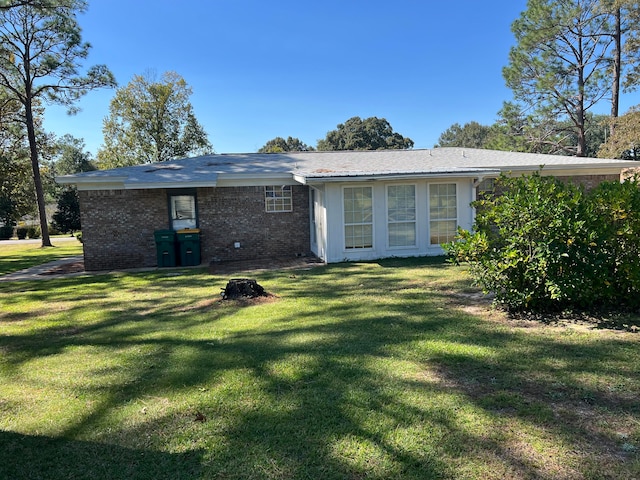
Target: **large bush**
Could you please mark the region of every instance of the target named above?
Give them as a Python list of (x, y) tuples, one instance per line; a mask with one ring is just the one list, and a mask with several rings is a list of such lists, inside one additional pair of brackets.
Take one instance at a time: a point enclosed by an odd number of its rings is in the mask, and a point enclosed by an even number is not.
[(496, 301), (511, 310), (541, 310), (586, 309), (624, 305), (630, 307), (640, 307), (640, 192), (636, 178), (623, 182), (605, 182), (587, 194), (582, 187), (536, 174), (514, 178), (503, 176), (496, 181), (497, 192), (473, 203), (477, 211), (476, 224), (473, 232), (460, 230), (456, 241), (444, 246), (455, 262), (468, 262), (473, 278), (485, 291), (494, 293)]
[(0, 226), (0, 240), (5, 240), (10, 239), (13, 235), (14, 227), (11, 225), (3, 225), (5, 226)]
[(81, 229), (81, 220), (79, 203), (77, 191), (74, 189), (70, 189), (62, 192), (59, 198), (57, 206), (57, 210), (52, 217), (54, 229), (63, 233), (72, 233)]

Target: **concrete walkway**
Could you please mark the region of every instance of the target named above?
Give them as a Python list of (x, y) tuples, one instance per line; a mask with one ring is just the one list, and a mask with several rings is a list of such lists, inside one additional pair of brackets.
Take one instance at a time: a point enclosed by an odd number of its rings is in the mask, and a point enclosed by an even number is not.
[[(12, 281), (39, 280), (57, 278), (64, 276), (74, 276), (86, 274), (84, 271), (69, 273), (63, 269), (83, 261), (83, 255), (78, 255), (60, 259), (19, 271), (0, 276), (0, 282)], [(0, 251), (3, 245), (36, 244), (41, 244), (41, 239), (14, 239), (10, 240), (0, 240)], [(52, 237), (50, 242), (54, 245), (58, 244), (78, 241), (75, 236), (65, 236), (63, 237)], [(59, 271), (59, 269), (60, 273), (47, 273)]]
[[(41, 280), (84, 275), (89, 275), (84, 270), (76, 272), (65, 272), (63, 268), (83, 261), (83, 255), (78, 255), (60, 259), (50, 262), (15, 272), (0, 276), (0, 282), (13, 281)], [(54, 273), (59, 270), (61, 273)]]

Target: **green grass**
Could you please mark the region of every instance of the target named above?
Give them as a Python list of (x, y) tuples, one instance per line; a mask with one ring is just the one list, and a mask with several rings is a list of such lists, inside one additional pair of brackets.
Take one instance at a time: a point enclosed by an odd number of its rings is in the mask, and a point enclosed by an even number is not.
[(220, 301), (219, 292), (229, 278), (243, 275), (213, 276), (198, 270), (175, 270), (0, 284), (0, 478), (265, 479), (365, 479), (640, 478), (640, 351), (637, 334), (569, 323), (553, 324), (509, 320), (476, 299), (464, 270), (430, 258), (333, 265), (306, 270), (259, 273), (253, 276), (276, 297), (256, 302)]
[(56, 242), (55, 237), (51, 240), (55, 247), (42, 247), (38, 244), (27, 243), (23, 244), (0, 244), (0, 275), (15, 272), (27, 268), (55, 260), (71, 256), (82, 254), (82, 244), (76, 241)]

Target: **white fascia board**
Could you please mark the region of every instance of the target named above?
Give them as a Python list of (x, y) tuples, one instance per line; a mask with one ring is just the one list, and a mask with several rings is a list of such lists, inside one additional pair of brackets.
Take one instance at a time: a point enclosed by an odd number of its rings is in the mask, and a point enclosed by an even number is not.
[(296, 185), (296, 182), (290, 173), (272, 173), (270, 174), (249, 175), (245, 174), (222, 174), (218, 176), (217, 187), (233, 187), (256, 186), (285, 185)]
[(605, 171), (609, 173), (620, 173), (621, 170), (631, 168), (640, 168), (640, 162), (623, 162), (615, 164), (607, 163), (579, 164), (550, 164), (519, 166), (509, 166), (501, 167), (501, 171), (506, 173), (511, 172), (528, 172), (539, 171), (543, 174), (548, 171), (556, 171), (560, 170), (574, 172), (574, 174), (587, 175), (594, 172), (601, 173)]
[(155, 182), (143, 183), (141, 182), (125, 184), (123, 188), (127, 190), (148, 189), (169, 189), (192, 188), (216, 187), (217, 183), (212, 181), (202, 182), (183, 182), (177, 181), (175, 182)]
[(108, 182), (92, 183), (87, 182), (83, 183), (76, 184), (76, 186), (78, 191), (108, 190), (121, 190), (125, 189), (125, 185), (122, 183), (112, 183)]
[(82, 177), (67, 175), (62, 176), (58, 176), (54, 177), (55, 182), (59, 184), (73, 184), (77, 185), (86, 184), (111, 183), (118, 183), (123, 184), (128, 178), (128, 176), (124, 176), (96, 177)]
[(343, 182), (358, 182), (387, 181), (406, 180), (420, 178), (424, 179), (435, 178), (470, 178), (499, 176), (502, 171), (495, 169), (479, 169), (477, 170), (458, 172), (411, 173), (401, 174), (390, 174), (386, 175), (382, 174), (375, 175), (355, 176), (343, 175), (345, 176), (322, 176), (316, 177), (300, 175), (294, 175), (294, 179), (298, 182), (307, 185)]
[[(187, 188), (210, 187), (215, 187), (216, 183), (211, 181), (205, 182), (155, 182), (143, 183), (139, 182), (135, 183), (126, 183), (113, 181), (113, 178), (109, 178), (108, 181), (85, 181), (75, 183), (79, 191), (98, 190), (128, 190), (151, 189), (164, 189)], [(69, 184), (73, 184), (73, 182), (66, 182)]]

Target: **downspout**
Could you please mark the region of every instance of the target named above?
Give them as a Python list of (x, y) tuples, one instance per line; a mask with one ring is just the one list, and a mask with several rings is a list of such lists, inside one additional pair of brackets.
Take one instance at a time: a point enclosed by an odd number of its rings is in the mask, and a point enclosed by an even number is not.
[[(479, 176), (471, 182), (472, 190), (471, 195), (472, 201), (472, 205), (477, 199), (477, 189), (484, 179), (484, 176)], [(476, 211), (475, 207), (471, 206), (471, 221), (470, 223), (472, 227), (475, 225)]]

